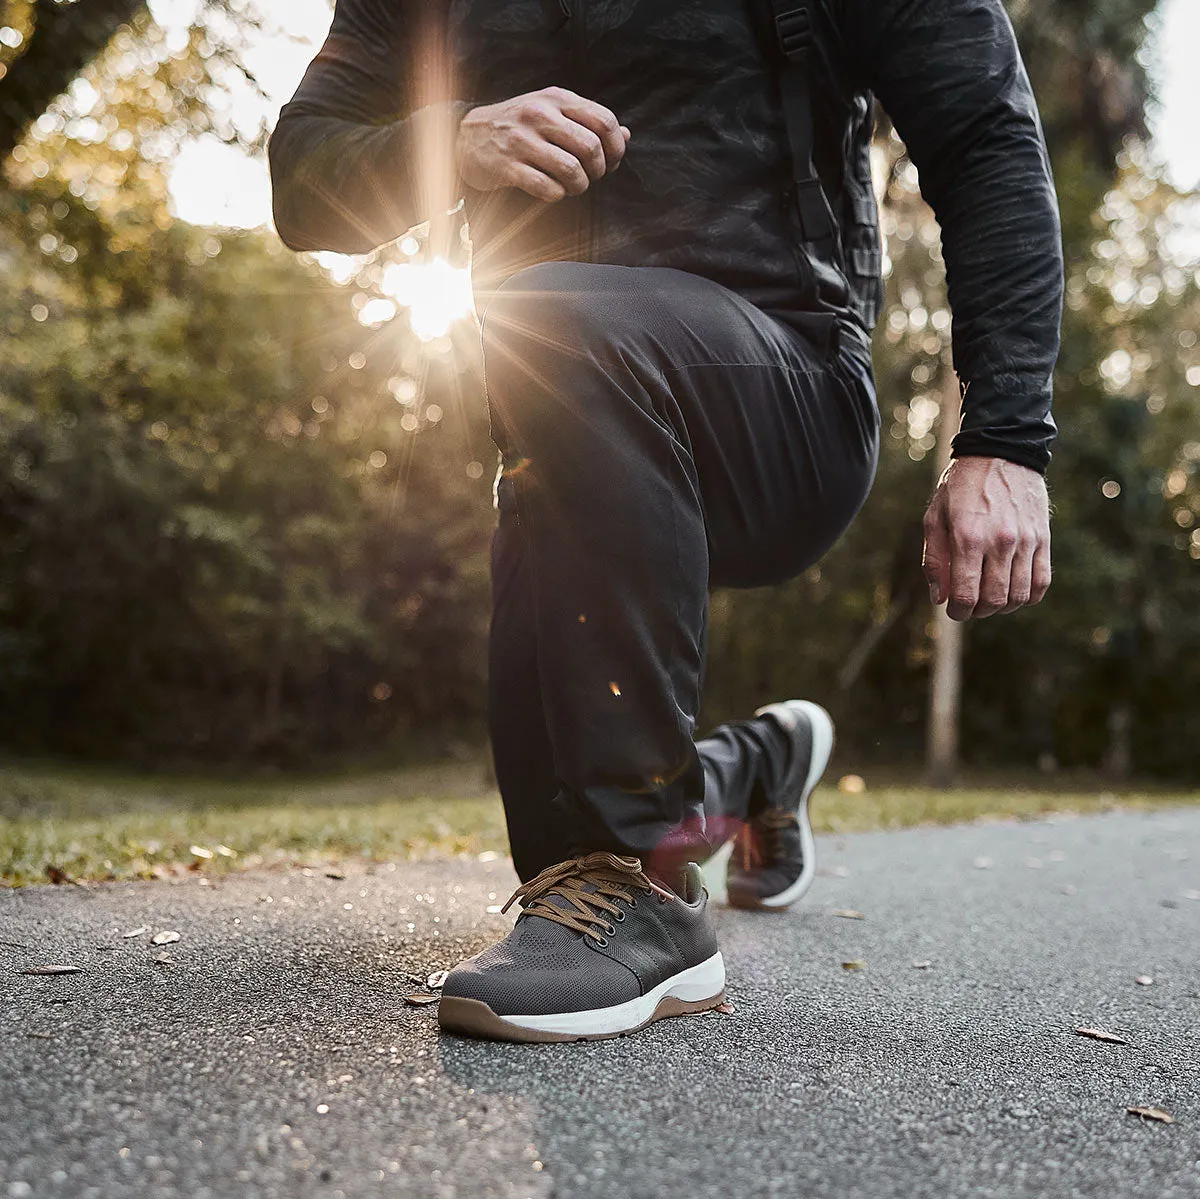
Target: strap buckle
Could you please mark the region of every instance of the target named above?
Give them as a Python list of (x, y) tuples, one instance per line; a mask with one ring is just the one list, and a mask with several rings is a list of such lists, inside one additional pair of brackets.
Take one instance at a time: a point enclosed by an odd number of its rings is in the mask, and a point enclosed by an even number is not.
[(814, 38), (811, 17), (807, 5), (777, 13), (775, 19), (778, 41), (785, 58), (792, 62), (802, 61), (814, 44)]

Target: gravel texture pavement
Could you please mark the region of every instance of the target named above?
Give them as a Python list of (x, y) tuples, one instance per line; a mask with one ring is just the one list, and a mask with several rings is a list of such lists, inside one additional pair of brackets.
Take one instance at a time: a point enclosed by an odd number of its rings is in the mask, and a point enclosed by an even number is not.
[[(782, 915), (717, 910), (735, 1011), (661, 1022), (635, 1037), (596, 1043), (523, 1047), (438, 1038), (434, 1006), (411, 1006), (404, 997), (428, 991), (428, 976), (501, 935), (509, 920), (496, 911), (515, 881), (505, 860), (346, 867), (346, 878), (328, 877), (324, 868), (94, 887), (41, 887), (0, 893), (0, 1197), (478, 1196), (637, 1199), (753, 1197), (1200, 1196), (1200, 808), (1162, 812), (820, 838), (821, 874), (801, 909)], [(1126, 1114), (1142, 1104), (1164, 1108), (1173, 1125)], [(1096, 1027), (1125, 1039), (1121, 1045), (1077, 1035), (1075, 1027)], [(41, 966), (79, 966), (79, 973), (34, 976), (23, 971)]]

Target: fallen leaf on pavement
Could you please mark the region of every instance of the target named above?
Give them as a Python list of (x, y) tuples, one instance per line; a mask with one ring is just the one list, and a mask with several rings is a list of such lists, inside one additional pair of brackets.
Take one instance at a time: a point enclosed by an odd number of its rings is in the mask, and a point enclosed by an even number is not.
[(1174, 1117), (1164, 1109), (1154, 1106), (1127, 1107), (1127, 1114), (1135, 1115), (1143, 1119), (1147, 1119), (1168, 1124), (1174, 1123)]
[(723, 1014), (733, 1014), (735, 1010), (734, 1006), (729, 1001), (723, 1001), (713, 1009), (716, 1012)]
[(174, 959), (167, 953), (160, 953), (153, 959), (155, 964), (166, 966), (174, 965)]
[(78, 973), (83, 971), (83, 967), (64, 965), (44, 965), (29, 967), (20, 972), (25, 975), (48, 976), (64, 975)]
[(428, 1006), (438, 1002), (438, 997), (434, 995), (419, 994), (405, 995), (405, 1002), (411, 1006), (419, 1007)]
[(149, 926), (142, 926), (128, 931), (121, 935), (126, 939), (130, 939), (138, 937), (149, 931)]
[(46, 869), (46, 873), (49, 880), (53, 885), (81, 885), (60, 868), (53, 865), (48, 865)]
[(181, 940), (181, 935), (178, 931), (165, 930), (157, 933), (152, 937), (152, 943), (156, 945), (164, 945), (174, 943)]
[(332, 871), (326, 871), (325, 876), (326, 878), (337, 881), (344, 881), (347, 876), (343, 873)]
[(1125, 1045), (1129, 1042), (1120, 1036), (1101, 1029), (1082, 1027), (1075, 1027), (1074, 1032), (1078, 1035), (1107, 1043)]
[(429, 975), (427, 980), (427, 984), (430, 989), (435, 990), (440, 989), (444, 984), (448, 976), (448, 971), (443, 969), (434, 972)]
[(849, 972), (856, 971), (862, 971), (866, 969), (867, 963), (863, 960), (856, 959), (841, 962), (842, 969)]
[(932, 965), (931, 960), (914, 960), (912, 963), (913, 968), (921, 970), (929, 969)]
[(865, 920), (864, 914), (858, 911), (850, 909), (834, 909), (831, 914), (835, 917), (856, 920)]
[(1154, 981), (1153, 977), (1148, 975), (1140, 975), (1135, 977), (1135, 981), (1138, 985), (1145, 986), (1151, 986)]

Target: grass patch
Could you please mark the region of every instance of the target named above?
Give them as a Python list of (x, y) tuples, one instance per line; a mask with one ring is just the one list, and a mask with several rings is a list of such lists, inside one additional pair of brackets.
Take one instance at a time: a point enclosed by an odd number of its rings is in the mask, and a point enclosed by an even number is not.
[(501, 807), (479, 764), (452, 765), (380, 772), (360, 776), (224, 780), (168, 776), (139, 776), (47, 764), (0, 767), (0, 881), (15, 885), (48, 880), (51, 866), (73, 880), (161, 877), (189, 868), (214, 873), (263, 864), (328, 861), (352, 857), (384, 860), (507, 849)]
[(831, 787), (819, 787), (812, 801), (812, 823), (817, 832), (833, 833), (902, 828), (925, 824), (952, 825), (988, 819), (1034, 819), (1055, 813), (1097, 813), (1119, 809), (1151, 809), (1200, 805), (1200, 791), (1086, 789), (1077, 787), (1058, 789), (1025, 784), (1016, 786), (958, 787), (944, 790), (914, 785), (887, 785), (870, 787), (861, 794), (844, 794)]
[[(452, 764), (350, 775), (285, 779), (220, 779), (139, 775), (50, 764), (15, 763), (0, 767), (0, 882), (15, 885), (48, 880), (51, 867), (76, 880), (158, 877), (193, 869), (211, 873), (264, 864), (330, 862), (352, 857), (382, 860), (506, 850), (502, 808), (480, 763)], [(843, 793), (833, 786), (820, 788), (813, 802), (813, 822), (819, 832), (835, 833), (992, 819), (1029, 819), (1055, 812), (1099, 812), (1119, 807), (1154, 808), (1200, 804), (1200, 791), (1107, 790), (1078, 783), (1057, 788), (1016, 784), (937, 790), (913, 784), (871, 784), (862, 793)]]

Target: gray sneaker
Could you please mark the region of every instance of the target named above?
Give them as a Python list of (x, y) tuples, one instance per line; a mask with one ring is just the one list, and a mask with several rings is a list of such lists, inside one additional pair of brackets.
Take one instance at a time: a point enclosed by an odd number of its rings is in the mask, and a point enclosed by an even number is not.
[(550, 867), (515, 892), (509, 903), (519, 900), (523, 908), (511, 934), (451, 971), (443, 987), (437, 1018), (442, 1029), (469, 1036), (524, 1042), (570, 1041), (613, 1037), (638, 1030), (661, 1018), (711, 1010), (724, 1000), (725, 967), (707, 912), (708, 897), (697, 865), (686, 866), (676, 890), (665, 887), (644, 872), (640, 860), (599, 852)]
[(828, 713), (816, 703), (791, 699), (758, 709), (756, 717), (773, 720), (790, 744), (785, 774), (763, 808), (751, 812), (734, 843), (728, 867), (727, 886), (728, 902), (734, 907), (781, 910), (798, 901), (810, 887), (815, 875), (815, 845), (809, 818), (809, 799), (827, 765), (834, 743), (834, 726)]

